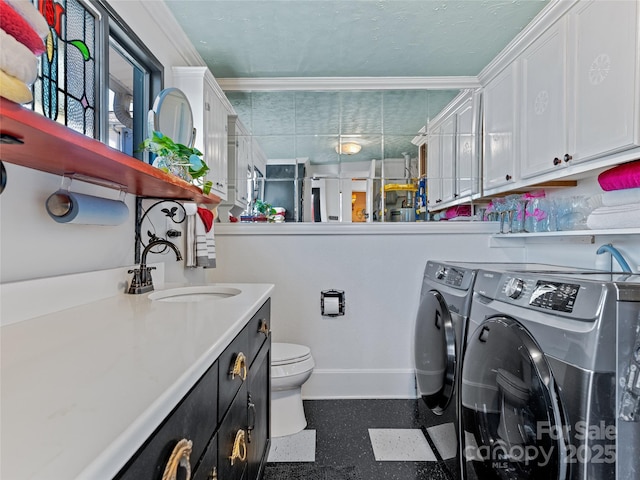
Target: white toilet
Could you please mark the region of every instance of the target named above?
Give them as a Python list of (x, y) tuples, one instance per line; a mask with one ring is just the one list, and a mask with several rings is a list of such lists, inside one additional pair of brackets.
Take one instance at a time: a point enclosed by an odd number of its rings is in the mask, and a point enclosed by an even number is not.
[(315, 365), (309, 346), (287, 343), (272, 343), (271, 355), (271, 437), (278, 437), (295, 434), (303, 430), (307, 424), (303, 407), (301, 392), (302, 384), (308, 380)]

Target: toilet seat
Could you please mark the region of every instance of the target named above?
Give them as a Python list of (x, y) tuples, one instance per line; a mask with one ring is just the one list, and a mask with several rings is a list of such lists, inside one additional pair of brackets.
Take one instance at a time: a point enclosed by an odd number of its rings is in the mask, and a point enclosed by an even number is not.
[(271, 366), (281, 366), (304, 362), (310, 358), (311, 358), (311, 352), (309, 347), (302, 345), (287, 343), (273, 343), (271, 351)]

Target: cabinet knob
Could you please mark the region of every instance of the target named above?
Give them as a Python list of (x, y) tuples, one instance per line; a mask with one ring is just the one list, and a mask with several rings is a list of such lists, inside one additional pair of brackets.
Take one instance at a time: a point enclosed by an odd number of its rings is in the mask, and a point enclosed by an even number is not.
[(192, 441), (183, 438), (175, 446), (165, 467), (164, 474), (163, 472), (162, 480), (177, 480), (178, 468), (183, 467), (186, 471), (186, 480), (191, 480), (191, 473), (190, 456), (192, 449)]
[(232, 367), (229, 374), (233, 380), (238, 375), (242, 380), (242, 381), (246, 380), (247, 374), (246, 356), (241, 352), (239, 352), (236, 357)]
[(263, 319), (261, 319), (260, 322), (260, 324), (258, 332), (263, 334), (268, 337), (269, 333), (269, 326), (267, 322)]
[(506, 181), (510, 181), (512, 178), (512, 176), (508, 174), (506, 176), (505, 174), (505, 179)]
[(573, 157), (569, 154), (567, 152), (564, 156), (564, 160), (565, 162), (569, 162), (572, 158)]
[(237, 431), (233, 445), (232, 452), (229, 458), (233, 467), (236, 459), (242, 461), (246, 461), (247, 449), (245, 439), (245, 430), (241, 429)]
[(556, 166), (560, 164), (561, 164), (561, 160), (557, 157), (556, 156), (553, 160), (553, 165)]

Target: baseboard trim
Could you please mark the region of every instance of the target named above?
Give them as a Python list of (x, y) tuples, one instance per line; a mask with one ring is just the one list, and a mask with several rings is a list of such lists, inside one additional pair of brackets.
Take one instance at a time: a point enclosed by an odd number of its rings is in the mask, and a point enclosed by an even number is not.
[(415, 384), (415, 375), (413, 369), (314, 369), (310, 378), (303, 386), (302, 393), (303, 399), (309, 400), (324, 399), (406, 399), (417, 398)]

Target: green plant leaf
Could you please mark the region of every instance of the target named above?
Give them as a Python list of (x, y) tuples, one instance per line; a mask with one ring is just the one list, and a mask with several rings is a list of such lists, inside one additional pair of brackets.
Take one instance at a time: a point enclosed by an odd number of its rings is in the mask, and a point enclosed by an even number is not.
[(207, 181), (203, 183), (202, 189), (204, 194), (206, 195), (210, 193), (213, 183), (212, 181)]

